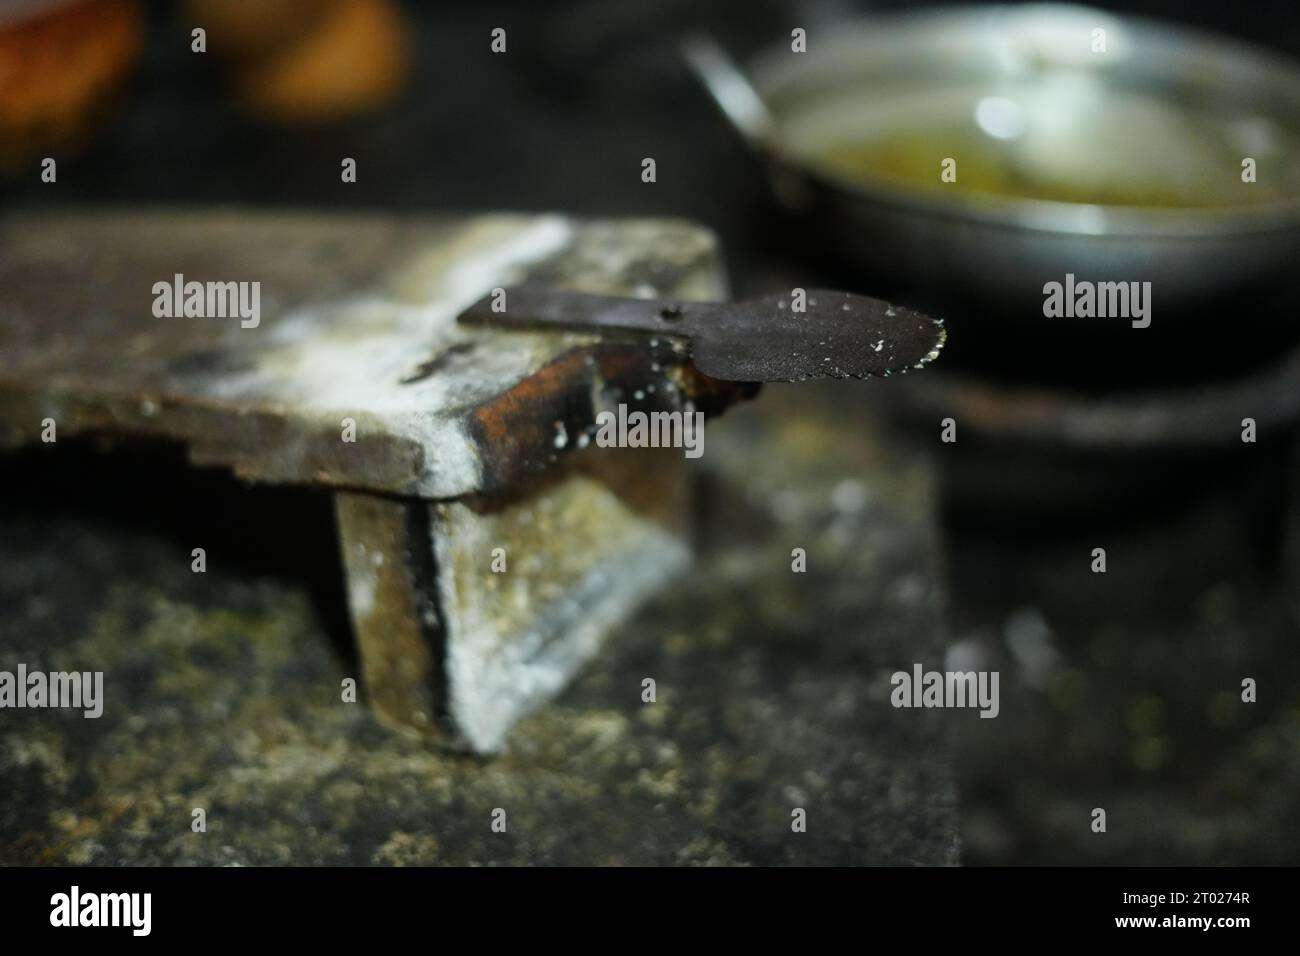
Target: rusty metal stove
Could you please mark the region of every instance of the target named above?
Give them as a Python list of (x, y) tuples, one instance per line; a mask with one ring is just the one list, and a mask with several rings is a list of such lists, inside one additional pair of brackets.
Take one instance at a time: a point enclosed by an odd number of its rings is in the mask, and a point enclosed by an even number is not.
[[(492, 215), (448, 220), (232, 212), (81, 213), (8, 217), (0, 222), (0, 447), (87, 436), (182, 442), (193, 465), (222, 467), (249, 481), (333, 488), (349, 603), (367, 698), (381, 720), (478, 751), (498, 751), (512, 722), (558, 691), (632, 607), (689, 565), (685, 528), (688, 489), (681, 451), (598, 449), (590, 440), (598, 411), (621, 402), (650, 409), (717, 411), (744, 395), (744, 388), (701, 377), (666, 343), (650, 348), (570, 332), (520, 333), (458, 327), (456, 315), (493, 288), (531, 280), (592, 293), (713, 300), (726, 292), (713, 236), (692, 224), (662, 220), (579, 222), (559, 216)], [(188, 282), (260, 282), (260, 320), (156, 317), (154, 283), (171, 284), (178, 273)]]

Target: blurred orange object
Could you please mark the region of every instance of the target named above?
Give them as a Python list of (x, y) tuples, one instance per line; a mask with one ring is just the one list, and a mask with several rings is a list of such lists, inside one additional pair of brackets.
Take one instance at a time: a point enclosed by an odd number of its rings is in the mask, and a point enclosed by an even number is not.
[(283, 3), (255, 3), (250, 0), (192, 0), (187, 7), (194, 25), (208, 29), (209, 51), (230, 57), (240, 97), (258, 114), (280, 121), (294, 123), (328, 122), (377, 107), (398, 92), (409, 66), (409, 45), (402, 16), (391, 0), (287, 0)]
[(136, 0), (24, 0), (0, 8), (0, 166), (11, 172), (37, 156), (56, 154), (80, 145), (129, 72), (142, 47), (143, 18)]
[(252, 58), (271, 55), (290, 46), (315, 29), (343, 0), (187, 0), (184, 9), (187, 30), (201, 26), (207, 33), (207, 50), (214, 55), (229, 58)]

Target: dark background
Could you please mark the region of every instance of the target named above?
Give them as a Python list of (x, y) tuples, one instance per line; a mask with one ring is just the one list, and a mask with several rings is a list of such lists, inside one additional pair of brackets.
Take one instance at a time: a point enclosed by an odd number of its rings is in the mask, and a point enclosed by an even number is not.
[[(943, 534), (952, 602), (948, 612), (954, 647), (1005, 671), (1001, 719), (955, 726), (964, 862), (1295, 863), (1300, 829), (1300, 728), (1297, 724), (1296, 477), (1291, 451), (1276, 442), (1259, 460), (1145, 454), (1116, 461), (1053, 459), (1047, 478), (1034, 475), (1044, 456), (993, 453), (946, 466)], [(7, 203), (234, 204), (314, 209), (560, 211), (591, 216), (678, 215), (698, 220), (720, 233), (736, 294), (784, 288), (823, 269), (817, 254), (789, 244), (755, 165), (676, 55), (680, 35), (703, 28), (741, 58), (804, 27), (815, 45), (819, 22), (854, 12), (921, 4), (811, 3), (588, 0), (575, 3), (407, 3), (416, 59), (404, 93), (375, 115), (325, 127), (293, 128), (255, 120), (230, 99), (215, 57), (190, 53), (187, 22), (169, 5), (153, 4), (150, 42), (119, 115), (77, 158), (60, 162), (58, 186), (42, 186), (37, 173), (0, 186)], [(1094, 4), (1206, 27), (1300, 57), (1300, 3), (1163, 2)], [(1079, 834), (1078, 813), (1101, 803), (1123, 824), (1102, 850)], [(1122, 569), (1101, 586), (1079, 571), (1079, 557), (1103, 539)], [(1270, 689), (1247, 718), (1232, 706), (1240, 674), (1270, 678)], [(499, 25), (508, 29), (509, 55), (489, 54), (489, 31)], [(341, 184), (338, 164), (345, 155), (358, 159), (358, 183)], [(639, 162), (656, 157), (658, 182), (642, 183)], [(1062, 473), (1084, 489), (1059, 501)]]

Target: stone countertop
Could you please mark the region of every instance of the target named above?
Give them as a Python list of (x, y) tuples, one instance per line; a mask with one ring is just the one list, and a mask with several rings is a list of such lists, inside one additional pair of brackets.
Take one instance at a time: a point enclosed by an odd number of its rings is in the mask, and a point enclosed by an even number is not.
[[(889, 673), (940, 658), (942, 641), (928, 470), (920, 458), (885, 439), (868, 417), (831, 414), (831, 402), (865, 406), (878, 382), (849, 386), (775, 387), (709, 426), (707, 452), (699, 463), (699, 543), (696, 570), (643, 608), (560, 698), (516, 727), (506, 756), (483, 760), (432, 750), (423, 741), (381, 728), (363, 705), (342, 703), (339, 685), (355, 666), (337, 631), (326, 501), (314, 492), (241, 487), (221, 474), (187, 471), (178, 461), (81, 450), (81, 468), (36, 450), (1, 460), (0, 668), (103, 669), (106, 704), (98, 721), (51, 710), (0, 711), (0, 864), (951, 864), (958, 859), (955, 787), (940, 712), (896, 710), (888, 704)], [(189, 547), (196, 534), (211, 542), (207, 574), (191, 573)], [(790, 571), (794, 547), (807, 550), (807, 573)], [(807, 833), (791, 832), (792, 809), (807, 812)], [(206, 811), (206, 833), (190, 830), (195, 807)], [(645, 677), (656, 680), (656, 702), (641, 701)], [(506, 833), (490, 828), (495, 808), (506, 810)]]

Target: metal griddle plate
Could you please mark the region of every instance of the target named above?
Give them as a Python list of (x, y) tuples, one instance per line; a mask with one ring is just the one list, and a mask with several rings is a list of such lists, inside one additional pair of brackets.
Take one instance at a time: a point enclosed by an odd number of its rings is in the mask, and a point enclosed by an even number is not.
[[(687, 402), (709, 413), (746, 394), (746, 390), (695, 375), (683, 355), (592, 335), (503, 333), (459, 325), (455, 317), (492, 288), (522, 282), (556, 284), (598, 295), (631, 292), (710, 299), (724, 294), (714, 238), (694, 224), (671, 220), (578, 221), (557, 215), (449, 217), (264, 214), (239, 209), (198, 212), (107, 212), (0, 216), (0, 447), (38, 442), (43, 418), (56, 419), (59, 439), (82, 432), (119, 433), (181, 441), (196, 464), (224, 466), (251, 480), (337, 487), (438, 499), (505, 488), (548, 469), (575, 448), (556, 437), (575, 439), (591, 426), (607, 386), (673, 380), (675, 388), (655, 388), (647, 406), (677, 407)], [(245, 329), (238, 318), (155, 317), (153, 283), (171, 283), (178, 273), (188, 282), (260, 281), (261, 322)], [(354, 419), (361, 444), (339, 442), (342, 419)]]

